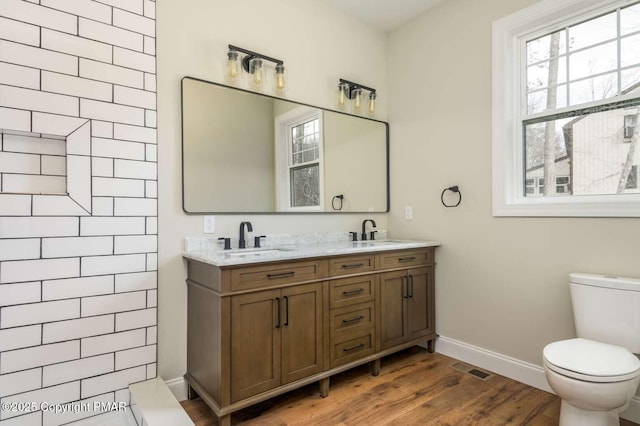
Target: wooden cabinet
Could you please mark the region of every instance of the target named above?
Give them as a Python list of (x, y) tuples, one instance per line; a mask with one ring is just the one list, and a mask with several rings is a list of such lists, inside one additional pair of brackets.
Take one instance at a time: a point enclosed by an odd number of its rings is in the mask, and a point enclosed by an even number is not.
[(434, 275), (433, 266), (382, 273), (380, 279), (381, 284), (380, 311), (380, 349), (386, 349), (423, 336), (427, 336), (435, 333)]
[(317, 283), (286, 288), (282, 292), (282, 314), (283, 320), (281, 328), (282, 334), (282, 384), (287, 384), (323, 371), (323, 319), (322, 283)]
[(235, 296), (231, 297), (231, 401), (235, 402), (242, 399), (274, 388), (281, 384), (281, 331), (277, 328), (281, 320), (278, 316), (278, 303), (281, 299), (281, 290), (272, 290)]
[(231, 296), (231, 401), (235, 402), (322, 371), (322, 285), (317, 283), (297, 286), (281, 290), (274, 290)]
[(376, 348), (376, 331), (375, 298), (377, 283), (377, 275), (370, 274), (362, 276), (334, 280), (330, 280), (330, 321), (329, 325), (330, 329), (329, 343), (330, 349), (330, 367), (336, 367), (361, 358), (374, 353)]
[(434, 318), (434, 247), (412, 249), (261, 263), (245, 265), (218, 266), (188, 259), (188, 287), (187, 372), (185, 376), (191, 394), (194, 390), (212, 409), (219, 418), (221, 426), (230, 425), (230, 414), (248, 406), (313, 382), (320, 382), (323, 397), (328, 391), (329, 377), (337, 372), (365, 363), (372, 363), (372, 372), (377, 375), (382, 357), (412, 345), (427, 341), (431, 351), (436, 337)]

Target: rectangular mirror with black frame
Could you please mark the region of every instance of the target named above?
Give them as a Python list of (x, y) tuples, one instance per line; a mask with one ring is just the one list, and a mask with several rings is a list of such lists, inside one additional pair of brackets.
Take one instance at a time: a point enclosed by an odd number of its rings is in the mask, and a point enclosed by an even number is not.
[(182, 85), (183, 210), (187, 213), (266, 213), (385, 212), (389, 210), (388, 139), (388, 123), (312, 106), (189, 77), (183, 77)]

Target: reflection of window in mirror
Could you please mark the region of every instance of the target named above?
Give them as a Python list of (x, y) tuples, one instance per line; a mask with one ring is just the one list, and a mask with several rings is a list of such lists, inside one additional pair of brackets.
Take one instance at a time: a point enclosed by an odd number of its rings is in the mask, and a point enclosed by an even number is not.
[(323, 196), (324, 190), (323, 167), (323, 151), (322, 112), (318, 109), (307, 107), (298, 107), (291, 110), (277, 114), (275, 120), (276, 136), (275, 140), (277, 153), (276, 162), (277, 195), (279, 211), (323, 211)]

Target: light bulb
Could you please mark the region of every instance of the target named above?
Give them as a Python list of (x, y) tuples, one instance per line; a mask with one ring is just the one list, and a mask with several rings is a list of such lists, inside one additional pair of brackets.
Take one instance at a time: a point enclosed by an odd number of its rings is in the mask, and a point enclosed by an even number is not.
[(264, 71), (262, 65), (262, 59), (258, 58), (254, 58), (250, 60), (250, 73), (252, 74), (252, 78), (253, 84), (257, 87), (261, 87), (263, 83), (264, 79)]
[(376, 106), (376, 100), (377, 96), (375, 92), (371, 92), (369, 95), (368, 110), (369, 114), (375, 114)]
[(281, 64), (276, 64), (275, 69), (275, 86), (276, 92), (280, 93), (284, 91), (286, 87), (285, 69), (283, 65)]
[(360, 110), (362, 106), (362, 89), (358, 88), (354, 88), (353, 90), (352, 88), (353, 107), (355, 111), (360, 111)]
[(234, 81), (237, 77), (239, 73), (238, 62), (238, 52), (234, 50), (229, 50), (228, 54), (227, 67), (227, 77), (230, 81)]
[(346, 105), (348, 98), (348, 89), (349, 87), (347, 83), (340, 83), (338, 87), (338, 107), (343, 109)]

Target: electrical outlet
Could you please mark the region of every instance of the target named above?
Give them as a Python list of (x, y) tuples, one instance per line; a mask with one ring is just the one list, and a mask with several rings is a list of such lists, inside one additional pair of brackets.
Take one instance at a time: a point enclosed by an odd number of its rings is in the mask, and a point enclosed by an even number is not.
[(205, 215), (204, 218), (204, 227), (203, 232), (208, 234), (216, 232), (215, 231), (215, 216), (209, 215)]
[(413, 210), (411, 206), (405, 206), (405, 219), (408, 220), (413, 220)]

